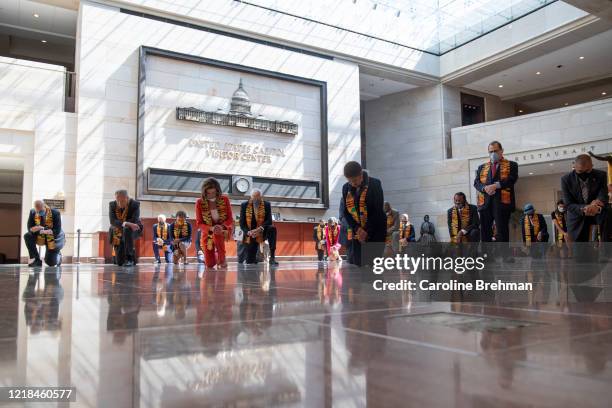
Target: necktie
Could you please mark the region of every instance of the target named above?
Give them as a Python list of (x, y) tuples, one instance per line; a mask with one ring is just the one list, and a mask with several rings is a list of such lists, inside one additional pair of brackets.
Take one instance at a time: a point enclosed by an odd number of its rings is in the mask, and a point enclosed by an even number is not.
[(580, 183), (581, 187), (581, 191), (583, 200), (586, 205), (588, 202), (589, 194), (589, 190), (588, 183), (585, 181), (581, 181)]
[(498, 163), (494, 162), (493, 161), (491, 169), (491, 173), (492, 179), (494, 179), (496, 174), (496, 170), (497, 164)]

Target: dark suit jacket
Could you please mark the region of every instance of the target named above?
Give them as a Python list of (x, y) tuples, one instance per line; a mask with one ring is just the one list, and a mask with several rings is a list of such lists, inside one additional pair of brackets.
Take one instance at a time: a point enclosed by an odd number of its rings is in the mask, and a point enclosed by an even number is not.
[[(540, 233), (542, 231), (542, 242), (548, 242), (549, 236), (546, 222), (542, 214), (536, 214), (539, 220)], [(526, 215), (523, 214), (520, 220), (521, 229), (523, 242), (526, 242), (525, 225), (525, 219)], [(532, 234), (532, 242), (536, 242), (537, 236)]]
[[(53, 220), (53, 226), (52, 230), (57, 250), (61, 250), (64, 245), (65, 241), (65, 235), (62, 229), (61, 220), (61, 216), (60, 212), (56, 209), (51, 209), (52, 216)], [(35, 226), (35, 217), (36, 213), (35, 209), (31, 209), (28, 217), (27, 226), (28, 231)], [(44, 220), (45, 219), (41, 220), (41, 225), (44, 226)], [(38, 236), (38, 232), (33, 234)]]
[[(128, 202), (128, 210), (126, 220), (128, 222), (139, 224), (141, 234), (144, 228), (140, 219), (140, 203), (135, 200), (130, 198)], [(122, 222), (116, 217), (115, 211), (117, 207), (117, 203), (114, 200), (109, 203), (109, 218), (111, 226), (109, 230), (109, 239), (112, 243), (113, 227), (122, 227)]]
[[(368, 185), (368, 192), (366, 198), (366, 203), (368, 214), (365, 229), (368, 234), (367, 242), (384, 242), (386, 235), (386, 215), (383, 209), (384, 201), (384, 195), (381, 182), (377, 179), (369, 176), (365, 170), (363, 185)], [(340, 213), (355, 235), (359, 227), (360, 227), (346, 208), (345, 200), (349, 189), (355, 198), (357, 206), (359, 199), (356, 194), (356, 189), (347, 182), (342, 186), (342, 196), (340, 206)]]
[[(518, 179), (518, 165), (515, 161), (510, 161), (510, 171), (507, 179), (503, 181), (499, 179), (501, 171), (497, 170), (495, 178), (492, 178), (492, 169), (490, 169), (485, 184), (481, 183), (480, 178), (480, 174), (482, 169), (485, 164), (481, 164), (476, 171), (476, 176), (474, 180), (474, 186), (479, 193), (483, 193), (485, 185), (494, 184), (497, 180), (500, 184), (502, 189), (497, 189), (495, 195), (491, 196), (484, 192), (484, 204), (478, 206), (478, 210), (486, 209), (491, 205), (490, 203), (494, 200), (501, 205), (508, 206), (509, 210), (511, 211), (515, 209), (515, 200), (514, 185)], [(511, 203), (507, 205), (501, 203), (501, 193), (503, 189), (507, 189), (511, 195)]]
[[(582, 211), (583, 208), (597, 198), (606, 204), (608, 200), (607, 185), (607, 176), (606, 172), (594, 168), (589, 177), (589, 194), (588, 199), (585, 203), (582, 196), (582, 192), (577, 174), (573, 171), (565, 175), (561, 179), (561, 185), (563, 196), (567, 209), (566, 222), (567, 220), (567, 230), (572, 239), (576, 240), (582, 229), (584, 224), (585, 216)], [(595, 216), (595, 222), (601, 225), (605, 217), (605, 208), (599, 215)]]
[[(470, 211), (469, 220), (469, 224), (465, 226), (463, 225), (460, 226), (460, 230), (463, 229), (469, 234), (473, 229), (479, 229), (480, 227), (479, 218), (477, 210), (477, 206), (468, 203), (468, 206)], [(452, 212), (455, 207), (452, 207), (447, 210), (447, 220), (449, 233), (452, 237)]]
[[(241, 203), (240, 218), (240, 227), (244, 233), (244, 240), (248, 239), (247, 233), (249, 230), (246, 219), (246, 212), (248, 201), (244, 201), (246, 202)], [(264, 221), (262, 225), (264, 228), (272, 226), (271, 206), (268, 201), (263, 201), (264, 205), (265, 213)], [(256, 219), (256, 212), (254, 207), (251, 224), (253, 230), (257, 224)]]
[[(318, 244), (319, 240), (317, 236), (317, 229), (318, 225), (313, 227), (313, 239), (316, 244), (317, 242)], [(324, 233), (325, 227), (323, 227), (321, 232), (322, 234), (322, 239), (324, 242), (325, 238), (325, 234)]]
[(188, 233), (187, 237), (183, 237), (176, 239), (175, 240), (174, 233), (175, 223), (170, 224), (169, 229), (169, 239), (173, 242), (191, 242), (192, 240), (192, 228), (191, 224), (187, 221), (185, 221), (187, 224)]
[[(170, 244), (172, 240), (171, 231), (171, 224), (167, 223), (167, 226), (168, 232), (167, 239), (163, 242), (167, 245)], [(161, 238), (162, 237), (158, 236), (157, 231), (158, 223), (157, 223), (153, 225), (153, 242), (157, 242), (157, 238)]]

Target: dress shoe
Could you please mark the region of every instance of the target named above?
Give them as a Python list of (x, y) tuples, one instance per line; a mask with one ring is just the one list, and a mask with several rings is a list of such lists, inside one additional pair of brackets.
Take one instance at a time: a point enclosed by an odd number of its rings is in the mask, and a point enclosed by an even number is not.
[(277, 266), (280, 264), (273, 258), (272, 257), (269, 261), (270, 266), (271, 265)]
[(42, 267), (42, 260), (40, 259), (34, 259), (30, 264), (29, 262), (28, 267)]
[(123, 265), (125, 267), (133, 267), (135, 265), (134, 261), (130, 260), (126, 261)]

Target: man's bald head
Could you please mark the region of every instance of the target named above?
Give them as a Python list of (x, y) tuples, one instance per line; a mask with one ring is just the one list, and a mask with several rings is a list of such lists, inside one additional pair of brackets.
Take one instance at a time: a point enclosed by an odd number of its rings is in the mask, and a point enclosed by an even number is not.
[(575, 170), (578, 174), (591, 172), (590, 171), (592, 170), (593, 166), (592, 160), (590, 156), (586, 154), (580, 154), (575, 158), (574, 165)]

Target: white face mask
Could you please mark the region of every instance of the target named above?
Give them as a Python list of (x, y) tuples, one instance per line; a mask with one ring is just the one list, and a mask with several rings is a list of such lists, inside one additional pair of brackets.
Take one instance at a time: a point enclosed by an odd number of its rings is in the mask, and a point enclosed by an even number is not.
[(217, 199), (215, 198), (208, 198), (206, 199), (210, 202), (213, 202)]
[(565, 208), (560, 206), (559, 205), (558, 210), (560, 213), (564, 213), (565, 212)]

